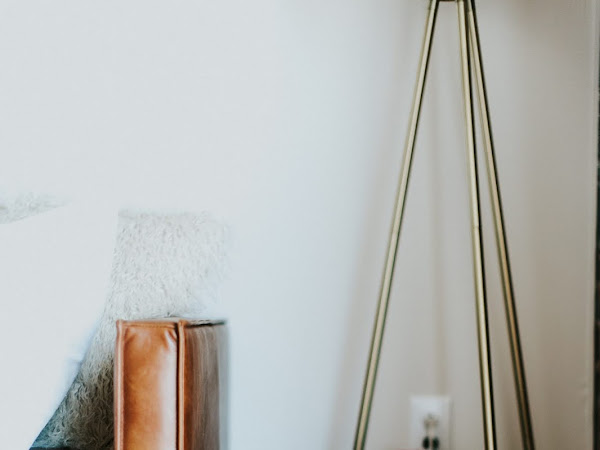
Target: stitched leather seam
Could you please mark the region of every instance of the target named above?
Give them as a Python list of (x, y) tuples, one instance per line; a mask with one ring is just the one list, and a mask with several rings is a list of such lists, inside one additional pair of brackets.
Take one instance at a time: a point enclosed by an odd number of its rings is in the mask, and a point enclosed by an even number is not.
[(184, 401), (185, 397), (184, 392), (185, 362), (185, 332), (184, 332), (186, 321), (181, 320), (177, 322), (178, 340), (178, 359), (177, 390), (177, 417), (176, 422), (177, 430), (178, 450), (184, 450), (184, 412), (185, 406)]
[(119, 346), (117, 350), (116, 360), (116, 383), (117, 385), (115, 390), (116, 394), (116, 400), (117, 422), (116, 426), (118, 439), (117, 446), (117, 450), (120, 450), (124, 448), (124, 437), (123, 420), (124, 412), (123, 403), (124, 405), (123, 396), (124, 395), (123, 388), (123, 380), (122, 378), (124, 374), (122, 364), (123, 366), (123, 353), (124, 331), (123, 321), (117, 321), (117, 330), (120, 338), (117, 339)]
[(226, 321), (210, 322), (211, 321), (203, 322), (190, 322), (182, 320), (179, 322), (158, 322), (124, 321), (123, 322), (126, 326), (131, 327), (154, 328), (165, 328), (165, 327), (173, 329), (178, 328), (181, 323), (184, 328), (191, 328), (209, 326), (224, 326)]

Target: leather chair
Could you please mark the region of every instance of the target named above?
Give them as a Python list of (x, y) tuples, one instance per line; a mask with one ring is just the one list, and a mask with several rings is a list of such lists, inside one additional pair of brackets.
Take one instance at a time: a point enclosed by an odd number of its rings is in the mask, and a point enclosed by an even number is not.
[[(115, 403), (114, 409), (115, 425), (114, 450), (226, 450), (228, 446), (227, 387), (228, 369), (227, 365), (228, 351), (226, 327), (223, 321), (170, 318), (155, 320), (133, 321), (118, 321), (115, 361), (114, 387)], [(64, 448), (52, 450), (76, 450)], [(30, 450), (50, 450), (34, 448)]]
[(115, 450), (216, 450), (227, 449), (227, 337), (224, 321), (172, 319), (140, 321), (118, 321), (115, 363)]

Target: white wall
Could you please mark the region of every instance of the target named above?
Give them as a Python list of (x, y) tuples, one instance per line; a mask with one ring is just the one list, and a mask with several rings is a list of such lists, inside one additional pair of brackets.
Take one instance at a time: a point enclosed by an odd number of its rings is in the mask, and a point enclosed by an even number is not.
[[(233, 234), (232, 275), (224, 293), (231, 320), (232, 350), (232, 449), (347, 449), (351, 445), (392, 207), (425, 12), (424, 0), (350, 1), (265, 0), (221, 2), (187, 1), (4, 1), (0, 3), (0, 180), (119, 198), (123, 203), (162, 208), (209, 209), (229, 223)], [(482, 1), (479, 10), (506, 217), (538, 449), (591, 448), (593, 271), (596, 150), (596, 63), (595, 8), (592, 0)], [(417, 154), (369, 439), (369, 449), (400, 449), (407, 445), (408, 398), (411, 393), (448, 393), (454, 400), (453, 449), (480, 449), (482, 444), (465, 161), (455, 13), (452, 4), (443, 4)], [(500, 448), (519, 449), (519, 435), (490, 222), (486, 212), (495, 383)]]

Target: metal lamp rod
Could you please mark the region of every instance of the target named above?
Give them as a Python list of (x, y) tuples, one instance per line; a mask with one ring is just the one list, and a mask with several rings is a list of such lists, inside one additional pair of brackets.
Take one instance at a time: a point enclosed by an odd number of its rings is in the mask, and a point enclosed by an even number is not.
[(429, 9), (423, 41), (414, 97), (405, 147), (403, 162), (397, 196), (393, 222), (389, 240), (387, 256), (383, 275), (369, 355), (368, 365), (363, 388), (359, 417), (354, 444), (354, 450), (360, 450), (364, 449), (379, 361), (390, 295), (391, 286), (395, 265), (408, 185), (421, 110), (423, 96), (426, 79), (439, 3), (439, 0), (430, 0)]
[(473, 73), (479, 102), (490, 193), (506, 314), (514, 377), (516, 388), (523, 446), (524, 450), (534, 450), (534, 441), (521, 346), (501, 202), (481, 52), (474, 0), (430, 0), (428, 13), (407, 137), (386, 261), (381, 286), (370, 349), (368, 365), (364, 383), (359, 416), (353, 450), (364, 450), (387, 313), (412, 162), (438, 9), (439, 1), (453, 1), (457, 2), (467, 148), (468, 177), (471, 218), (474, 284), (475, 292), (481, 391), (484, 431), (484, 446), (486, 450), (496, 450), (496, 439), (487, 298), (486, 294), (477, 156), (474, 112)]
[(495, 229), (498, 256), (501, 274), (508, 333), (511, 353), (514, 381), (516, 388), (523, 448), (525, 450), (535, 450), (531, 417), (519, 331), (506, 236), (498, 178), (490, 116), (488, 105), (486, 85), (482, 61), (477, 18), (474, 1), (467, 0), (468, 10), (469, 31), (472, 47), (471, 55), (474, 71), (477, 81), (478, 97), (483, 135), (484, 148), (486, 157), (489, 186)]
[(481, 230), (479, 189), (476, 150), (475, 121), (473, 110), (473, 95), (472, 91), (470, 45), (465, 4), (465, 0), (458, 0), (459, 35), (460, 39), (465, 116), (471, 214), (473, 262), (476, 306), (480, 376), (484, 429), (484, 442), (486, 450), (496, 450), (493, 393), (487, 301), (485, 283), (483, 248)]

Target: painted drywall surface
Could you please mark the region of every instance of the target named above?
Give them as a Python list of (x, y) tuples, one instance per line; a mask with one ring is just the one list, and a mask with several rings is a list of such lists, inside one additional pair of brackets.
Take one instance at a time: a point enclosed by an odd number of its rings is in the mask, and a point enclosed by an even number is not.
[[(79, 2), (0, 2), (0, 180), (83, 195), (116, 197), (125, 204), (162, 208), (209, 208), (230, 224), (232, 233), (232, 277), (223, 291), (231, 323), (231, 440), (233, 449), (344, 449), (351, 445), (391, 212), (425, 12), (424, 1), (328, 1), (189, 2), (127, 1)], [(592, 314), (595, 153), (595, 12), (592, 1), (506, 0), (482, 3), (479, 9), (506, 216), (538, 448), (548, 449), (591, 448)], [(469, 222), (455, 14), (452, 4), (442, 4), (409, 200), (368, 444), (373, 449), (401, 449), (407, 444), (408, 398), (411, 393), (445, 393), (454, 399), (453, 449), (470, 450), (482, 447), (470, 252)], [(500, 448), (518, 448), (519, 436), (488, 210), (484, 214), (492, 321), (494, 368)]]

